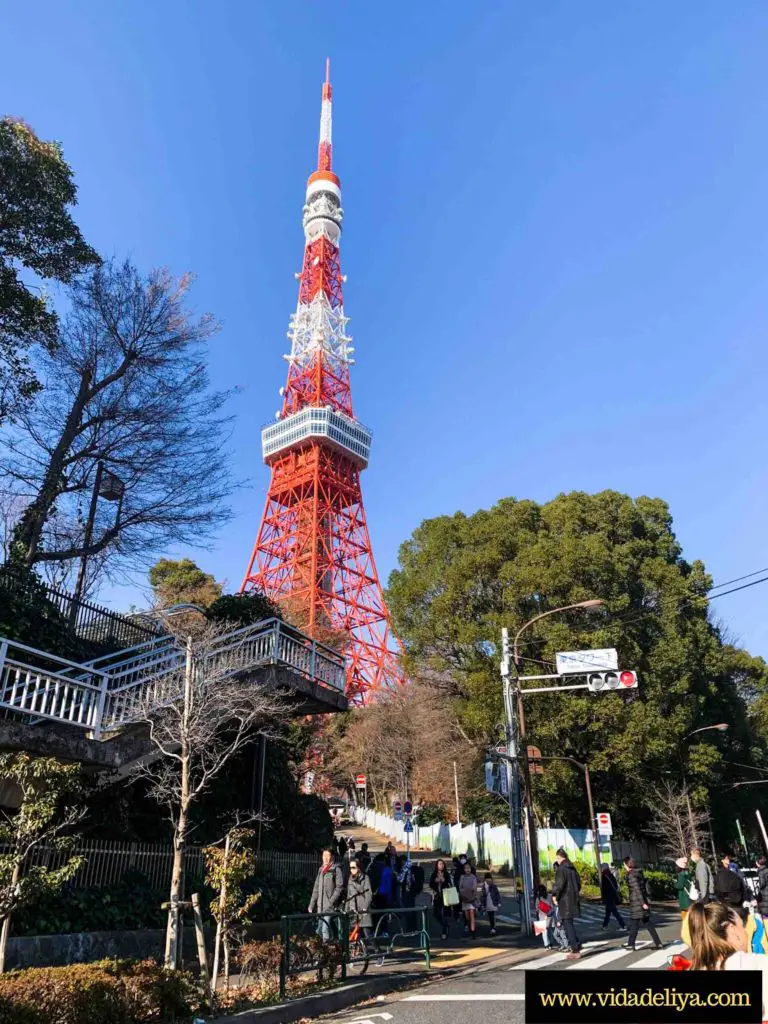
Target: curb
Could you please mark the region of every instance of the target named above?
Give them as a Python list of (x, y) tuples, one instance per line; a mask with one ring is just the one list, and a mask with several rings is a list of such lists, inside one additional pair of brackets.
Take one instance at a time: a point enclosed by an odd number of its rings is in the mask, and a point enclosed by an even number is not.
[(374, 997), (406, 988), (419, 981), (433, 980), (438, 972), (410, 972), (396, 975), (386, 975), (368, 979), (268, 1007), (251, 1009), (230, 1015), (205, 1020), (204, 1024), (290, 1024), (305, 1018), (312, 1018), (345, 1009)]

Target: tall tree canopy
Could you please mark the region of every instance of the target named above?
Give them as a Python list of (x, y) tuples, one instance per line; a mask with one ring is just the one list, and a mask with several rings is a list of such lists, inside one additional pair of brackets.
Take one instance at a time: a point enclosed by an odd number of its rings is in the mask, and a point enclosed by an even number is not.
[[(726, 644), (710, 618), (706, 596), (712, 582), (700, 561), (687, 562), (674, 535), (669, 507), (661, 500), (606, 491), (592, 495), (580, 492), (560, 495), (546, 504), (509, 498), (469, 516), (459, 513), (425, 521), (400, 548), (398, 569), (390, 576), (388, 599), (412, 671), (430, 674), (452, 697), (465, 732), (481, 747), (497, 739), (503, 712), (497, 654), (491, 657), (484, 642), (499, 644), (502, 625), (512, 633), (540, 612), (599, 596), (606, 604), (597, 614), (576, 611), (543, 619), (522, 634), (520, 651), (525, 675), (552, 672), (557, 650), (617, 647), (621, 666), (638, 671), (640, 690), (621, 694), (581, 695), (580, 691), (524, 698), (529, 740), (546, 755), (568, 754), (590, 764), (598, 800), (617, 811), (617, 822), (629, 833), (644, 827), (644, 805), (652, 781), (686, 777), (700, 806), (716, 795), (729, 762), (763, 757), (763, 736), (755, 732), (752, 711), (762, 713), (768, 688), (766, 663)], [(567, 762), (551, 762), (535, 781), (534, 794), (539, 811), (553, 812), (570, 825), (586, 824), (582, 776)], [(728, 733), (710, 732), (685, 740), (694, 728), (727, 721)]]
[[(132, 265), (107, 263), (75, 282), (71, 289), (71, 307), (61, 326), (58, 344), (44, 359), (45, 401), (30, 404), (19, 413), (16, 426), (3, 436), (0, 449), (0, 469), (29, 500), (16, 531), (16, 556), (28, 565), (71, 562), (85, 553), (90, 559), (110, 553), (105, 569), (113, 574), (126, 566), (146, 566), (157, 552), (171, 544), (205, 542), (230, 516), (227, 499), (232, 487), (226, 441), (228, 422), (222, 411), (228, 395), (210, 389), (207, 367), (207, 344), (216, 326), (209, 316), (196, 317), (187, 309), (188, 276), (176, 281), (167, 271), (154, 271), (143, 277)], [(123, 481), (124, 492), (118, 516), (115, 502), (98, 502), (96, 528), (88, 542), (85, 525), (98, 463)]]
[(0, 421), (22, 400), (30, 398), (40, 386), (29, 360), (28, 349), (32, 344), (42, 344), (51, 350), (57, 339), (57, 317), (44, 295), (34, 291), (22, 276), (22, 270), (31, 271), (41, 278), (68, 283), (81, 271), (99, 262), (97, 253), (86, 243), (67, 209), (76, 203), (77, 192), (70, 167), (64, 160), (59, 143), (40, 140), (29, 126), (15, 118), (0, 118)]
[(161, 558), (149, 570), (149, 579), (157, 601), (162, 608), (182, 603), (189, 603), (204, 607), (208, 607), (222, 595), (222, 584), (216, 581), (213, 575), (203, 572), (195, 562), (188, 558), (177, 560)]

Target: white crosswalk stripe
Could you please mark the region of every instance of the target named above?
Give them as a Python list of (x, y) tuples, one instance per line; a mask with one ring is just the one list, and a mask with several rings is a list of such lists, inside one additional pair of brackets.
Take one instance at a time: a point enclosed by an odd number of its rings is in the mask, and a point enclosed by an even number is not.
[(666, 946), (661, 950), (657, 950), (637, 961), (633, 962), (627, 966), (636, 969), (657, 969), (666, 965), (667, 961), (670, 956), (683, 954), (687, 948), (681, 940)]
[[(586, 957), (579, 961), (573, 963), (569, 963), (567, 969), (571, 970), (576, 969), (590, 969), (594, 970), (602, 968), (622, 958), (632, 955), (632, 951), (620, 947), (613, 948), (599, 954)], [(650, 940), (637, 943), (636, 949), (651, 945)]]
[[(560, 950), (545, 957), (530, 959), (514, 965), (509, 968), (510, 971), (537, 970), (557, 964), (566, 963), (566, 954)], [(581, 944), (583, 949), (603, 948), (606, 944), (606, 941), (594, 941)]]

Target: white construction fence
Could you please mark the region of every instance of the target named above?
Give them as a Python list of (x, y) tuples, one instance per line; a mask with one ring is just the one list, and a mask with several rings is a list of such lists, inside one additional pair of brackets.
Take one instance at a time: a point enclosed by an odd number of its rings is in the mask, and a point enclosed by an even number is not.
[[(493, 826), (488, 824), (439, 824), (421, 827), (415, 824), (409, 837), (410, 847), (453, 856), (466, 854), (471, 858), (500, 868), (512, 862), (510, 832), (507, 826)], [(592, 830), (581, 829), (549, 828), (537, 830), (540, 871), (546, 871), (552, 867), (556, 850), (562, 846), (571, 858), (596, 863)], [(654, 844), (642, 842), (612, 842), (603, 837), (601, 841), (601, 858), (613, 862), (629, 855), (642, 864), (659, 863), (660, 857)], [(404, 823), (372, 810), (356, 807), (353, 812), (354, 820), (388, 837), (399, 847), (407, 846)]]

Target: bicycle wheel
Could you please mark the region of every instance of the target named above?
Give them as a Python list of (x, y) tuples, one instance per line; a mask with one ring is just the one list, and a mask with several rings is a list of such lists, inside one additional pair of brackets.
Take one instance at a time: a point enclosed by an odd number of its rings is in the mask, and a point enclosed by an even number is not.
[(360, 938), (349, 944), (349, 960), (347, 966), (347, 973), (360, 976), (364, 975), (368, 969), (370, 955), (370, 951), (364, 938)]

